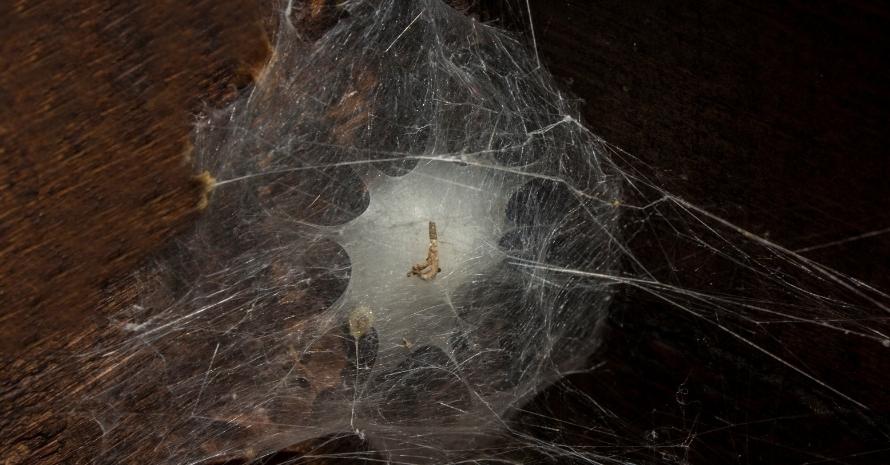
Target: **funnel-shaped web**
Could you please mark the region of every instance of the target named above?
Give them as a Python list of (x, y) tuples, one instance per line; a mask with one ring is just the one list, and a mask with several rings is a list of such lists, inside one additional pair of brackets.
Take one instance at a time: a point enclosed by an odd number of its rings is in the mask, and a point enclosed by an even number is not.
[[(651, 443), (638, 436), (583, 429), (584, 445), (598, 432), (606, 449), (561, 444), (561, 418), (550, 418), (550, 444), (511, 428), (529, 398), (570, 371), (583, 368), (602, 341), (602, 327), (618, 287), (713, 329), (721, 351), (727, 340), (809, 382), (823, 401), (805, 405), (845, 404), (867, 411), (851, 393), (857, 385), (837, 386), (805, 363), (812, 346), (796, 352), (771, 330), (800, 325), (890, 346), (876, 322), (886, 320), (887, 296), (734, 225), (649, 183), (628, 161), (582, 126), (575, 108), (523, 44), (502, 31), (461, 14), (439, 0), (332, 1), (339, 22), (314, 41), (282, 17), (273, 57), (253, 89), (241, 100), (201, 121), (195, 132), (195, 164), (218, 180), (207, 208), (189, 234), (179, 239), (156, 265), (138, 275), (136, 303), (119, 315), (121, 340), (96, 350), (101, 362), (85, 409), (104, 431), (96, 463), (209, 464), (259, 456), (311, 438), (359, 434), (377, 451), (363, 458), (404, 463), (524, 462), (504, 454), (537, 451), (550, 463), (663, 463), (662, 451), (678, 449), (675, 463), (684, 463), (692, 431)], [(586, 398), (591, 411), (612, 415), (594, 399)]]
[[(503, 433), (510, 412), (565, 370), (579, 367), (600, 342), (599, 331), (612, 293), (610, 283), (557, 271), (569, 267), (608, 274), (616, 267), (617, 189), (601, 142), (579, 124), (573, 101), (565, 99), (523, 45), (496, 28), (480, 24), (438, 0), (343, 3), (339, 23), (311, 44), (284, 19), (272, 60), (248, 96), (197, 126), (195, 161), (217, 180), (209, 205), (196, 226), (143, 281), (139, 301), (124, 317), (130, 340), (106, 354), (117, 363), (102, 377), (111, 383), (96, 397), (103, 407), (96, 420), (107, 426), (110, 462), (146, 443), (138, 438), (113, 436), (117, 422), (137, 421), (164, 438), (166, 449), (153, 451), (163, 463), (190, 463), (215, 457), (260, 454), (318, 436), (358, 433), (402, 463), (456, 460)], [(436, 264), (424, 273), (410, 273), (431, 254), (431, 225), (435, 225)]]
[[(491, 167), (471, 166), (453, 161), (421, 160), (417, 167), (404, 176), (392, 177), (375, 170), (366, 177), (371, 203), (362, 215), (340, 227), (331, 228), (331, 234), (347, 251), (351, 265), (350, 283), (339, 304), (353, 318), (369, 318), (379, 340), (377, 361), (391, 365), (416, 345), (431, 345), (451, 354), (451, 340), (461, 332), (463, 323), (453, 300), (457, 290), (483, 280), (507, 256), (499, 246), (499, 240), (506, 231), (506, 211), (508, 200), (519, 185), (520, 177)], [(435, 223), (438, 248), (438, 271), (428, 280), (406, 273), (413, 263), (425, 260), (430, 243), (429, 222)]]

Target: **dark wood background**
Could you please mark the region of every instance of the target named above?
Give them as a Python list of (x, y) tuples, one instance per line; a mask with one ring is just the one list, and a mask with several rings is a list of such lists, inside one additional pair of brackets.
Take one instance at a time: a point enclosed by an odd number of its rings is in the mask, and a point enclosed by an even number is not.
[[(90, 445), (101, 433), (96, 426), (67, 417), (64, 406), (84, 381), (71, 356), (102, 337), (109, 287), (180, 231), (196, 216), (202, 187), (192, 179), (188, 161), (190, 125), (202, 109), (222, 106), (250, 83), (269, 54), (274, 21), (267, 1), (249, 0), (179, 2), (12, 0), (0, 3), (0, 363), (0, 456), (7, 464), (88, 462)], [(568, 90), (584, 100), (584, 117), (595, 132), (649, 164), (666, 188), (792, 249), (811, 249), (804, 255), (886, 290), (890, 285), (890, 202), (890, 85), (890, 9), (879, 1), (758, 1), (534, 0), (530, 10), (542, 59)], [(605, 353), (608, 369), (571, 380), (574, 387), (606, 404), (626, 420), (626, 435), (662, 434), (690, 444), (669, 453), (685, 455), (691, 463), (890, 463), (887, 395), (879, 387), (890, 386), (888, 352), (854, 344), (826, 345), (817, 333), (798, 336), (816, 351), (835, 352), (823, 359), (826, 367), (855, 360), (871, 378), (861, 380), (874, 411), (864, 417), (835, 411), (792, 419), (803, 381), (779, 370), (766, 373), (782, 386), (750, 379), (752, 371), (713, 368), (736, 360), (696, 342), (704, 330), (691, 325), (671, 328), (653, 307), (628, 319), (619, 317)], [(478, 1), (473, 11), (516, 29), (528, 29), (524, 2)], [(586, 424), (595, 413), (572, 406), (572, 396), (546, 391), (534, 406)], [(693, 409), (678, 407), (678, 392), (703, 406), (694, 412), (706, 428), (691, 428)], [(643, 459), (659, 461), (652, 450)]]

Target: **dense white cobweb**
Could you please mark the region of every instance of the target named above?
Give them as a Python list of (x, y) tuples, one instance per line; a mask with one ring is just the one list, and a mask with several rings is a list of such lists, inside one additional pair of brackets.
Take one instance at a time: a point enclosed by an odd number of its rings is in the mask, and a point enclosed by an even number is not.
[[(672, 309), (712, 323), (718, 332), (799, 373), (839, 401), (865, 408), (860, 402), (755, 337), (756, 329), (775, 321), (819, 325), (887, 345), (887, 337), (868, 323), (888, 310), (886, 296), (734, 226), (654, 186), (636, 171), (631, 159), (605, 144), (580, 123), (575, 102), (563, 95), (527, 48), (502, 30), (475, 21), (438, 0), (344, 2), (340, 21), (316, 41), (301, 40), (300, 31), (282, 20), (273, 57), (253, 89), (242, 100), (198, 123), (195, 136), (195, 163), (217, 180), (208, 207), (192, 230), (152, 267), (140, 273), (138, 303), (118, 316), (126, 341), (103, 349), (113, 368), (91, 397), (93, 415), (106, 432), (98, 463), (124, 463), (151, 443), (158, 459), (167, 464), (206, 463), (231, 457), (257, 457), (307, 439), (356, 433), (376, 448), (375, 457), (397, 463), (442, 463), (489, 459), (509, 461), (517, 449), (535, 449), (556, 462), (630, 463), (620, 455), (533, 440), (511, 430), (511, 415), (540, 390), (571, 371), (586, 369), (616, 291), (630, 287), (667, 303)], [(674, 257), (695, 255), (696, 263), (719, 262), (735, 271), (732, 282), (713, 283), (714, 276), (692, 270)], [(425, 278), (409, 272), (431, 252), (430, 223), (435, 223), (438, 264)], [(124, 423), (138, 426), (141, 434), (116, 435)]]

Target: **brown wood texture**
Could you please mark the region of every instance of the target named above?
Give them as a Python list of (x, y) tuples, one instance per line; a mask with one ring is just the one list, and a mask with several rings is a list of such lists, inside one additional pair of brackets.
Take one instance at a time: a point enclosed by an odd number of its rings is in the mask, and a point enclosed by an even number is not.
[[(181, 2), (44, 1), (0, 3), (0, 355), (0, 464), (86, 463), (102, 429), (88, 418), (71, 417), (69, 404), (101, 361), (87, 358), (81, 368), (73, 358), (107, 336), (101, 331), (111, 308), (104, 297), (125, 301), (111, 287), (184, 228), (198, 212), (202, 186), (194, 181), (188, 161), (190, 126), (199, 111), (224, 105), (251, 81), (270, 52), (270, 5), (252, 0)], [(584, 99), (584, 115), (595, 132), (650, 164), (659, 181), (693, 201), (793, 248), (815, 248), (806, 255), (887, 290), (889, 286), (890, 235), (877, 233), (890, 227), (890, 166), (886, 149), (890, 144), (890, 64), (890, 12), (877, 2), (696, 2), (534, 0), (530, 6), (542, 60), (572, 92)], [(671, 322), (644, 312), (640, 320), (617, 326), (606, 351), (609, 369), (576, 381), (592, 395), (642, 425), (656, 422), (654, 413), (673, 398), (688, 378), (711, 387), (735, 381), (715, 374), (708, 364), (727, 361), (683, 344), (694, 336), (662, 328)], [(805, 448), (810, 433), (825, 457), (843, 456), (839, 463), (882, 463), (878, 454), (849, 458), (873, 446), (869, 438), (836, 434), (841, 426), (795, 424), (790, 430), (757, 437), (762, 443), (740, 446), (736, 441), (755, 436), (753, 429), (706, 442), (693, 463), (803, 463), (807, 453), (777, 449)], [(827, 367), (857, 358), (872, 374), (875, 364), (887, 364), (887, 353), (853, 345), (820, 361)], [(854, 380), (871, 403), (889, 409), (879, 387), (890, 385), (890, 368), (882, 379)], [(512, 11), (513, 26), (522, 27), (524, 2), (482, 2), (484, 11)], [(729, 413), (750, 408), (752, 421), (771, 406), (744, 398)], [(773, 395), (748, 382), (749, 397)], [(821, 334), (801, 334), (790, 339), (804, 345)], [(845, 242), (869, 231), (873, 236)]]
[(258, 3), (238, 0), (223, 2), (116, 2), (19, 1), (0, 4), (0, 195), (0, 374), (0, 463), (72, 463), (88, 460), (90, 444), (99, 434), (94, 425), (79, 436), (78, 423), (68, 418), (67, 401), (76, 396), (89, 368), (77, 364), (73, 355), (88, 348), (100, 335), (102, 289), (110, 282), (132, 271), (145, 257), (163, 245), (196, 214), (202, 187), (193, 181), (189, 161), (189, 134), (196, 114), (234, 98), (261, 67), (270, 49)]
[(258, 71), (269, 50), (256, 4), (249, 2), (203, 2), (184, 5), (179, 2), (46, 2), (7, 3), (2, 16), (2, 107), (2, 232), (3, 320), (5, 350), (26, 345), (55, 330), (73, 331), (96, 304), (97, 291), (111, 277), (131, 269), (147, 254), (184, 225), (198, 203), (198, 189), (189, 179), (189, 135), (196, 113), (230, 99)]

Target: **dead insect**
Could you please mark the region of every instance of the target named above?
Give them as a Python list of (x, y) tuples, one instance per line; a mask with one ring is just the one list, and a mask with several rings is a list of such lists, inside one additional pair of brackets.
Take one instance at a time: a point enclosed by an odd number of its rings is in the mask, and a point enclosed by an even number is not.
[(435, 222), (429, 222), (429, 242), (428, 254), (425, 261), (414, 265), (408, 273), (407, 277), (418, 276), (424, 280), (428, 281), (434, 278), (441, 269), (439, 268), (438, 245), (437, 232)]
[(364, 335), (370, 331), (373, 325), (373, 313), (369, 307), (363, 305), (354, 309), (350, 314), (348, 318), (348, 326), (350, 335), (357, 341)]

